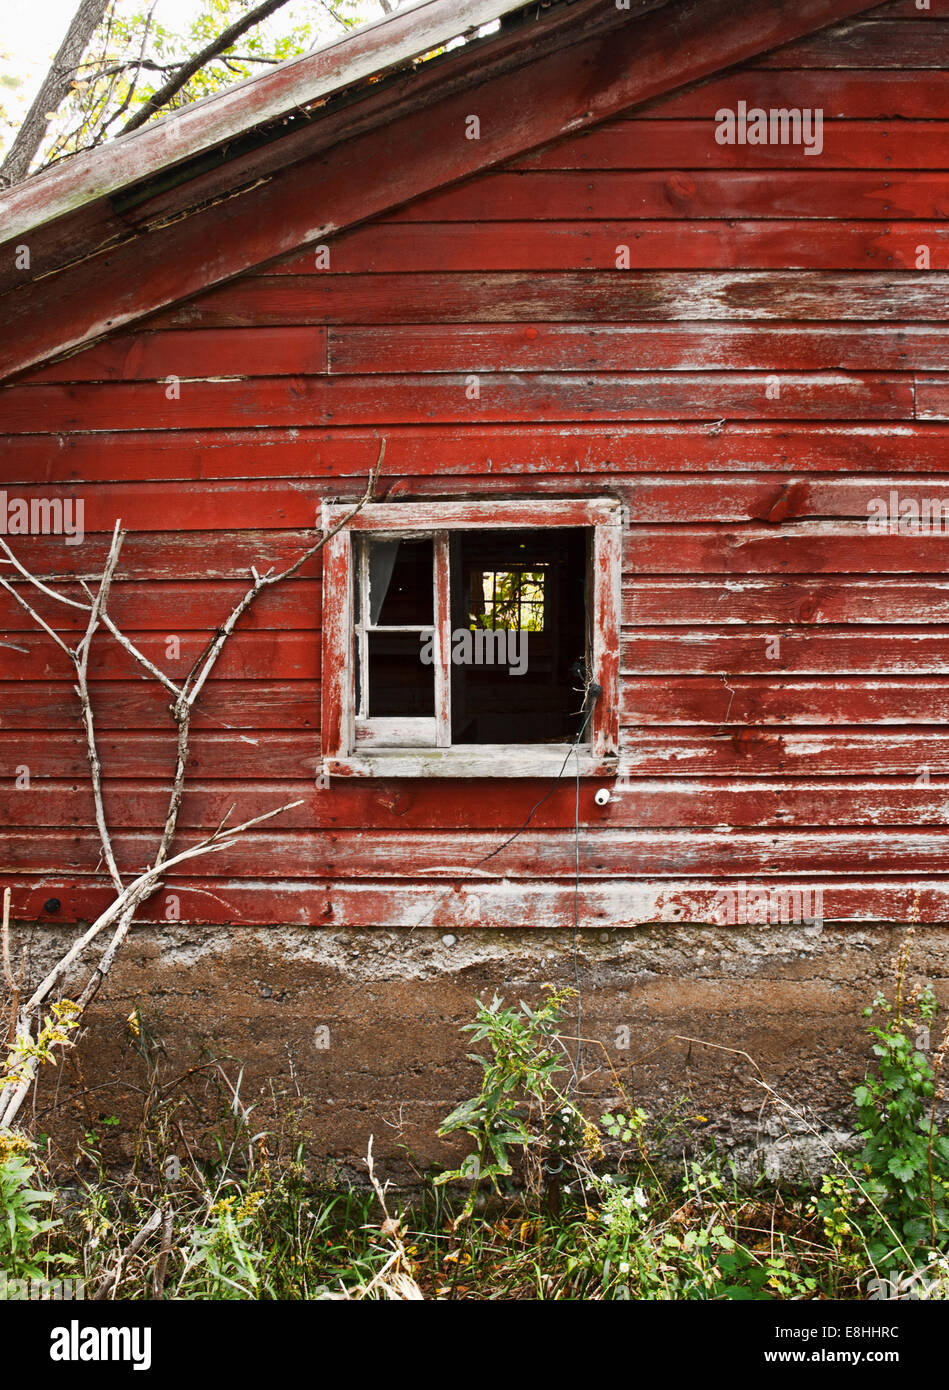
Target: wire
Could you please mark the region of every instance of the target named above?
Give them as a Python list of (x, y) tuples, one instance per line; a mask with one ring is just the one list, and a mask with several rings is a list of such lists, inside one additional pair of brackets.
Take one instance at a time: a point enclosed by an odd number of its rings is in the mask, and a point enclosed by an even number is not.
[(534, 805), (521, 825), (505, 840), (471, 867), (472, 872), (500, 852), (510, 844), (526, 829), (536, 812), (554, 792), (559, 784), (571, 755), (577, 755), (577, 777), (579, 782), (579, 764), (578, 747), (594, 710), (596, 701), (603, 690), (597, 685), (591, 685), (588, 689), (594, 696), (588, 713), (568, 750), (562, 765), (544, 796)]

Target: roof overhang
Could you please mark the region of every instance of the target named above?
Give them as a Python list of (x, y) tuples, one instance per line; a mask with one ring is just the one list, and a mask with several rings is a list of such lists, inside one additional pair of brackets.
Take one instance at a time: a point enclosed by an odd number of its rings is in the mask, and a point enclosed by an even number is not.
[(270, 123), (297, 116), (340, 92), (371, 81), (484, 26), (525, 9), (525, 0), (419, 0), (411, 5), (339, 39), (175, 111), (137, 131), (89, 151), (62, 160), (11, 189), (0, 201), (3, 242), (26, 238), (39, 227), (207, 153)]
[[(610, 118), (618, 113), (874, 7), (859, 0), (630, 0), (630, 8), (605, 0), (423, 0), (375, 24), (30, 178), (0, 198), (0, 288), (7, 332), (0, 348), (0, 380), (86, 345), (106, 334), (427, 193)], [(432, 144), (430, 129), (457, 129), (476, 89), (481, 108), (499, 117), (482, 122), (481, 140)], [(423, 62), (413, 61), (499, 18), (500, 31)], [(16, 244), (30, 247), (30, 269), (16, 270)]]

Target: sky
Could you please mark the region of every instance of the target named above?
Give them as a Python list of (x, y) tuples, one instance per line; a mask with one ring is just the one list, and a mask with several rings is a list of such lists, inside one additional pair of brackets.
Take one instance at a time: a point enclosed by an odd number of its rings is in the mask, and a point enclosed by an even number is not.
[[(3, 0), (0, 4), (0, 76), (21, 78), (22, 84), (14, 96), (8, 97), (8, 106), (22, 105), (22, 115), (28, 107), (66, 31), (77, 6), (77, 0)], [(171, 27), (176, 27), (199, 7), (199, 0), (159, 0), (160, 11)]]

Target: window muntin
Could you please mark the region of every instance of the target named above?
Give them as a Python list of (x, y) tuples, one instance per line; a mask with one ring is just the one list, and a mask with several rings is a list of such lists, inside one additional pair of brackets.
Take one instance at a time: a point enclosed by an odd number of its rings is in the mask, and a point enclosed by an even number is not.
[(525, 566), (502, 570), (471, 570), (470, 579), (469, 622), (472, 628), (543, 632), (545, 627), (545, 592), (547, 576), (545, 568), (529, 568)]

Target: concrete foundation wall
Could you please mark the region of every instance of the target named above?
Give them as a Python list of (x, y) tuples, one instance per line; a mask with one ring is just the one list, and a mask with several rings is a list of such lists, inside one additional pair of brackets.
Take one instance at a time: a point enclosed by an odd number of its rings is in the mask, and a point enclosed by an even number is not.
[[(90, 1016), (90, 1026), (64, 1068), (44, 1073), (37, 1125), (58, 1137), (66, 1119), (87, 1124), (106, 1113), (129, 1121), (110, 1133), (114, 1161), (127, 1159), (131, 1121), (140, 1109), (144, 1066), (131, 1047), (126, 1018), (135, 1005), (167, 1051), (166, 1077), (194, 1063), (204, 1045), (235, 1074), (244, 1065), (242, 1097), (266, 1110), (276, 1089), (303, 1113), (309, 1152), (358, 1177), (370, 1134), (386, 1175), (407, 1182), (413, 1171), (448, 1159), (454, 1150), (435, 1136), (439, 1121), (477, 1085), (478, 1068), (464, 1057), (471, 1046), (459, 1027), (473, 1019), (476, 995), (537, 1002), (544, 984), (581, 985), (583, 1047), (583, 1086), (594, 1119), (612, 1091), (611, 1062), (633, 1101), (659, 1117), (685, 1096), (687, 1114), (705, 1116), (717, 1146), (748, 1164), (760, 1145), (771, 1168), (791, 1174), (803, 1159), (813, 1169), (827, 1157), (808, 1127), (814, 1123), (832, 1145), (845, 1137), (850, 1095), (870, 1056), (861, 1011), (879, 989), (892, 983), (892, 963), (906, 928), (877, 925), (700, 928), (666, 926), (578, 934), (577, 950), (569, 933), (470, 930), (454, 939), (437, 932), (331, 931), (296, 927), (250, 928), (140, 927), (132, 934)], [(945, 928), (916, 929), (910, 979), (931, 981), (944, 1005), (949, 998)], [(35, 926), (22, 933), (34, 979), (68, 937)], [(749, 1057), (768, 1084), (807, 1119), (778, 1119)], [(567, 1042), (572, 1051), (575, 1020), (568, 1021)]]

